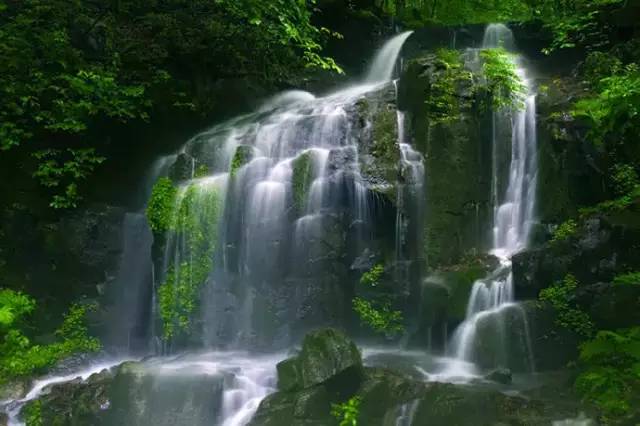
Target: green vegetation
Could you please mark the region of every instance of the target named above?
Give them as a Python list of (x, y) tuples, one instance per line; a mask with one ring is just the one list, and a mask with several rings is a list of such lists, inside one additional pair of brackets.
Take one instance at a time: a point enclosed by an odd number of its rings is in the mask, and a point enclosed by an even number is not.
[(554, 231), (550, 242), (553, 244), (557, 244), (571, 239), (577, 234), (578, 230), (578, 223), (574, 220), (571, 219), (564, 222), (557, 227)]
[(574, 331), (587, 338), (593, 334), (593, 324), (588, 314), (578, 308), (574, 299), (575, 291), (578, 285), (576, 278), (572, 275), (568, 273), (562, 281), (554, 283), (552, 286), (542, 290), (539, 296), (540, 300), (551, 304), (556, 311), (557, 315), (556, 323), (560, 326)]
[(404, 331), (402, 312), (391, 308), (391, 304), (388, 300), (388, 294), (384, 293), (381, 280), (384, 274), (384, 264), (376, 264), (362, 275), (360, 279), (360, 284), (376, 291), (371, 301), (356, 296), (352, 301), (352, 305), (354, 310), (358, 315), (362, 323), (368, 326), (377, 333), (383, 334), (390, 337), (400, 334)]
[(374, 302), (370, 302), (361, 298), (357, 297), (353, 299), (353, 309), (359, 316), (362, 322), (372, 328), (375, 332), (383, 334), (387, 336), (396, 336), (404, 331), (402, 311), (392, 310), (388, 304), (383, 304)]
[(439, 63), (444, 69), (440, 76), (432, 82), (426, 102), (427, 106), (429, 119), (433, 124), (446, 123), (457, 120), (460, 116), (461, 111), (469, 106), (469, 102), (459, 97), (458, 94), (460, 86), (472, 80), (472, 73), (465, 69), (459, 52), (454, 50), (444, 49), (438, 49), (436, 53)]
[(640, 271), (633, 271), (615, 276), (613, 282), (614, 285), (627, 286), (635, 285), (636, 286), (640, 285)]
[(513, 107), (520, 109), (524, 106), (524, 97), (527, 93), (527, 89), (518, 75), (516, 66), (513, 55), (512, 55), (502, 48), (495, 48), (493, 49), (485, 49), (480, 54), (483, 61), (483, 72), (490, 92), (492, 96), (493, 107), (497, 109), (501, 109)]
[(361, 397), (355, 396), (345, 402), (340, 404), (332, 404), (332, 414), (338, 422), (339, 426), (357, 426), (357, 418), (358, 418), (361, 401)]
[[(196, 81), (203, 81), (204, 75), (213, 80), (231, 77), (251, 77), (257, 84), (272, 85), (298, 77), (311, 68), (342, 72), (336, 63), (321, 53), (322, 45), (337, 34), (311, 23), (314, 2), (301, 2), (297, 0), (276, 0), (267, 2), (256, 0), (183, 0), (152, 2), (121, 0), (113, 2), (97, 2), (54, 0), (34, 0), (10, 2), (2, 0), (0, 4), (0, 98), (0, 150), (18, 152), (37, 158), (28, 174), (34, 174), (44, 186), (54, 208), (74, 208), (81, 199), (82, 183), (98, 164), (107, 160), (112, 131), (117, 125), (145, 122), (179, 110), (204, 114), (223, 101), (211, 95)], [(77, 168), (72, 162), (82, 163), (81, 172)]]
[(381, 278), (384, 273), (384, 264), (379, 263), (374, 265), (371, 269), (367, 271), (361, 276), (360, 280), (360, 284), (372, 287), (376, 287), (379, 283)]
[(304, 207), (306, 202), (311, 183), (312, 175), (312, 164), (311, 157), (309, 152), (305, 152), (294, 160), (293, 164), (292, 179), (292, 188), (293, 202), (296, 209), (299, 213), (304, 211)]
[(573, 115), (586, 120), (590, 127), (589, 138), (598, 145), (621, 145), (626, 138), (633, 138), (640, 129), (640, 70), (637, 64), (631, 63), (623, 67), (621, 72), (601, 79), (596, 85), (594, 94), (578, 101), (575, 105)]
[(640, 402), (638, 398), (640, 394), (640, 326), (635, 328), (613, 331), (599, 331), (594, 339), (583, 343), (580, 349), (579, 367), (583, 370), (575, 382), (576, 389), (582, 394), (584, 398), (596, 404), (604, 414), (604, 423), (609, 424), (612, 420), (621, 421)]
[(37, 308), (34, 300), (28, 296), (12, 290), (1, 289), (0, 297), (0, 383), (16, 378), (41, 373), (59, 361), (77, 352), (93, 352), (100, 349), (100, 344), (97, 339), (89, 337), (85, 319), (87, 312), (95, 308), (91, 305), (73, 305), (65, 316), (62, 323), (55, 333), (57, 341), (46, 345), (33, 344), (30, 338), (25, 335), (26, 319)]
[(533, 12), (530, 6), (530, 2), (519, 0), (493, 0), (486, 2), (473, 2), (461, 0), (376, 0), (375, 3), (387, 13), (398, 17), (407, 24), (411, 26), (417, 26), (432, 23), (451, 25), (513, 21), (524, 21), (532, 18)]
[(217, 244), (218, 224), (221, 211), (221, 201), (218, 189), (205, 185), (192, 184), (186, 188), (181, 190), (170, 214), (174, 221), (171, 230), (176, 233), (176, 241), (182, 241), (178, 261), (170, 267), (164, 281), (158, 291), (160, 316), (163, 323), (164, 339), (170, 339), (180, 335), (188, 335), (192, 330), (192, 317), (199, 305), (199, 291), (212, 269), (215, 250)]
[(243, 166), (249, 162), (253, 157), (253, 148), (245, 145), (241, 145), (237, 147), (231, 162), (230, 175), (231, 177), (235, 176), (238, 170)]
[(42, 417), (42, 402), (39, 400), (34, 400), (26, 405), (22, 410), (21, 413), (24, 419), (26, 426), (45, 426)]
[(169, 178), (164, 177), (157, 180), (153, 188), (151, 195), (146, 211), (146, 216), (152, 230), (158, 233), (166, 232), (174, 228), (174, 212), (178, 190)]
[(194, 177), (197, 178), (202, 178), (206, 177), (210, 175), (210, 171), (208, 166), (205, 164), (200, 164), (195, 170)]

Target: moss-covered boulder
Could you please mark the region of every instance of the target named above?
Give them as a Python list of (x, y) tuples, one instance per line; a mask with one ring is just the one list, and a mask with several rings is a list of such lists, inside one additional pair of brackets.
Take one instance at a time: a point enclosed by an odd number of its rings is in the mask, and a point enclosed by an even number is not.
[(355, 119), (352, 126), (358, 145), (358, 163), (364, 184), (372, 191), (385, 196), (393, 204), (396, 200), (395, 194), (400, 174), (400, 149), (398, 143), (398, 128), (397, 111), (395, 91), (393, 85), (389, 84), (379, 90), (371, 92), (352, 106)]
[(357, 377), (362, 369), (362, 358), (357, 346), (340, 331), (333, 329), (322, 329), (307, 334), (304, 339), (301, 352), (295, 357), (284, 361), (278, 364), (278, 385), (279, 389), (288, 391), (304, 389), (323, 383), (331, 379), (335, 379), (342, 375)]
[(161, 366), (152, 361), (148, 363), (128, 362), (118, 367), (95, 374), (85, 381), (79, 378), (70, 382), (54, 385), (46, 389), (43, 395), (27, 404), (20, 414), (30, 424), (69, 426), (111, 426), (116, 425), (149, 426), (189, 425), (200, 426), (210, 425), (216, 421), (221, 409), (223, 388), (225, 377), (220, 374), (205, 374), (188, 368), (163, 371)]

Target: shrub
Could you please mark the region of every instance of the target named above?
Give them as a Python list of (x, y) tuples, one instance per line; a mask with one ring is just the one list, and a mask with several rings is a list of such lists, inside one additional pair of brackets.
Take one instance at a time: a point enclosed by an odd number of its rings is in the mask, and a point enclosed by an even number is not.
[(581, 344), (579, 361), (583, 372), (578, 376), (575, 385), (577, 390), (585, 399), (595, 404), (603, 411), (605, 423), (616, 420), (630, 413), (633, 407), (637, 407), (637, 396), (640, 391), (640, 327), (613, 331), (599, 331), (594, 339)]
[(615, 277), (613, 281), (614, 285), (618, 285), (622, 286), (629, 285), (640, 285), (640, 271), (635, 271), (627, 273), (623, 274), (620, 274)]
[(561, 224), (554, 230), (551, 241), (552, 244), (555, 244), (566, 241), (570, 239), (576, 235), (578, 230), (578, 223), (574, 220), (568, 220)]
[(404, 326), (402, 325), (403, 317), (401, 312), (390, 308), (389, 304), (377, 303), (373, 303), (358, 297), (353, 299), (353, 309), (359, 316), (362, 322), (370, 327), (376, 332), (390, 336), (394, 336), (404, 331)]
[(539, 297), (541, 301), (549, 302), (557, 312), (556, 323), (560, 326), (574, 331), (585, 337), (589, 337), (593, 332), (593, 324), (588, 314), (579, 309), (574, 302), (574, 296), (578, 283), (574, 275), (568, 274), (562, 281), (554, 283), (552, 286), (542, 290)]
[(376, 264), (368, 271), (367, 271), (361, 276), (360, 280), (360, 284), (372, 287), (376, 287), (380, 282), (380, 280), (384, 272), (384, 265), (380, 264)]
[(361, 401), (361, 397), (355, 396), (345, 402), (340, 404), (332, 404), (332, 414), (338, 421), (340, 426), (357, 426), (357, 418), (358, 418)]
[(100, 344), (98, 340), (89, 336), (85, 320), (86, 315), (89, 310), (95, 309), (95, 305), (84, 305), (76, 304), (71, 306), (62, 323), (55, 333), (57, 341), (47, 345), (37, 345), (32, 343), (19, 326), (22, 316), (31, 313), (35, 308), (35, 302), (28, 296), (9, 290), (1, 290), (0, 295), (0, 312), (2, 312), (2, 320), (0, 327), (0, 382), (14, 378), (42, 372), (59, 361), (77, 352), (93, 352), (100, 349)]

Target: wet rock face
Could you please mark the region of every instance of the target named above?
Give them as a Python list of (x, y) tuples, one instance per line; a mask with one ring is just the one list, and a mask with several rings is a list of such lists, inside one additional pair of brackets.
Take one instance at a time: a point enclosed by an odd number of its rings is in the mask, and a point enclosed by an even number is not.
[(577, 235), (559, 244), (548, 244), (542, 247), (516, 254), (513, 258), (514, 283), (519, 298), (536, 298), (540, 290), (564, 278), (569, 273), (573, 274), (581, 285), (590, 285), (599, 282), (610, 282), (617, 273), (640, 266), (638, 259), (640, 239), (640, 228), (634, 222), (621, 221), (614, 217), (594, 217), (582, 223)]
[(421, 151), (425, 158), (425, 173), (424, 198), (426, 203), (425, 230), (425, 256), (429, 265), (433, 267), (457, 263), (465, 252), (474, 251), (483, 252), (490, 240), (487, 232), (491, 211), (491, 115), (472, 106), (479, 101), (480, 92), (473, 94), (473, 82), (459, 85), (455, 94), (455, 104), (465, 105), (451, 120), (437, 121), (430, 117), (426, 102), (430, 97), (436, 84), (444, 79), (447, 68), (434, 54), (428, 54), (409, 61), (399, 83), (399, 107), (407, 113), (408, 131), (415, 147)]
[[(575, 416), (578, 405), (574, 396), (563, 393), (564, 386), (570, 388), (569, 384), (549, 389), (541, 394), (534, 392), (527, 393), (528, 398), (508, 396), (495, 390), (495, 385), (490, 386), (474, 384), (462, 385), (423, 382), (406, 375), (383, 368), (365, 367), (359, 377), (353, 377), (347, 384), (342, 379), (345, 370), (327, 378), (328, 374), (321, 375), (323, 382), (309, 381), (310, 386), (304, 387), (303, 369), (298, 360), (301, 355), (279, 364), (278, 369), (280, 390), (264, 399), (251, 422), (250, 426), (283, 426), (333, 425), (339, 423), (331, 414), (332, 404), (342, 403), (355, 396), (359, 397), (358, 423), (370, 426), (397, 426), (399, 417), (412, 426), (448, 426), (453, 425), (470, 426), (503, 424), (547, 426), (555, 419)], [(352, 343), (347, 344), (342, 335), (333, 350), (341, 348), (347, 352), (338, 358), (334, 355), (323, 360), (334, 359), (333, 366), (337, 359), (354, 356)], [(503, 369), (492, 373), (490, 379), (502, 383), (510, 382), (512, 372)], [(328, 373), (335, 370), (321, 367), (322, 371)], [(327, 338), (332, 332), (323, 339), (327, 343), (335, 340)], [(563, 398), (553, 398), (561, 393)]]
[(66, 383), (52, 386), (38, 399), (30, 403), (23, 409), (23, 413), (30, 411), (29, 406), (38, 406), (43, 425), (71, 425), (113, 426), (120, 425), (143, 426), (210, 425), (217, 420), (221, 408), (224, 377), (180, 370), (162, 373), (140, 363), (127, 362), (111, 371), (106, 371), (93, 375), (86, 382), (79, 379)]

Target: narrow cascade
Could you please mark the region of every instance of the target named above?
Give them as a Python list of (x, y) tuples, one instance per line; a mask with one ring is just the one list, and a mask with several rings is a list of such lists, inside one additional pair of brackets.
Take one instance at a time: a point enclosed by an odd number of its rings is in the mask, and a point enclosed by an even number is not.
[(419, 405), (419, 399), (411, 402), (404, 404), (400, 406), (399, 413), (394, 426), (411, 426), (414, 420), (415, 414)]
[[(537, 172), (536, 99), (528, 80), (525, 69), (517, 58), (517, 72), (528, 91), (522, 108), (511, 108), (506, 121), (503, 112), (494, 112), (493, 123), (493, 190), (494, 209), (491, 253), (499, 259), (500, 266), (487, 277), (474, 283), (467, 307), (466, 318), (453, 335), (451, 349), (456, 359), (470, 363), (478, 362), (485, 367), (509, 366), (509, 340), (515, 333), (521, 336), (527, 368), (534, 369), (526, 315), (520, 306), (515, 302), (511, 264), (511, 256), (527, 247), (531, 228), (534, 222)], [(502, 24), (491, 24), (486, 29), (483, 44), (483, 49), (501, 47), (510, 50), (515, 48), (514, 38), (510, 30)], [(504, 133), (498, 126), (509, 124), (511, 131), (511, 143), (509, 148), (503, 146), (497, 135)], [(507, 173), (501, 173), (500, 166), (505, 152), (509, 152), (510, 158)], [(502, 175), (508, 178), (504, 193), (500, 193)], [(480, 346), (483, 350), (482, 359), (478, 359)], [(468, 370), (470, 364), (461, 364)], [(460, 371), (461, 375), (470, 371)]]

